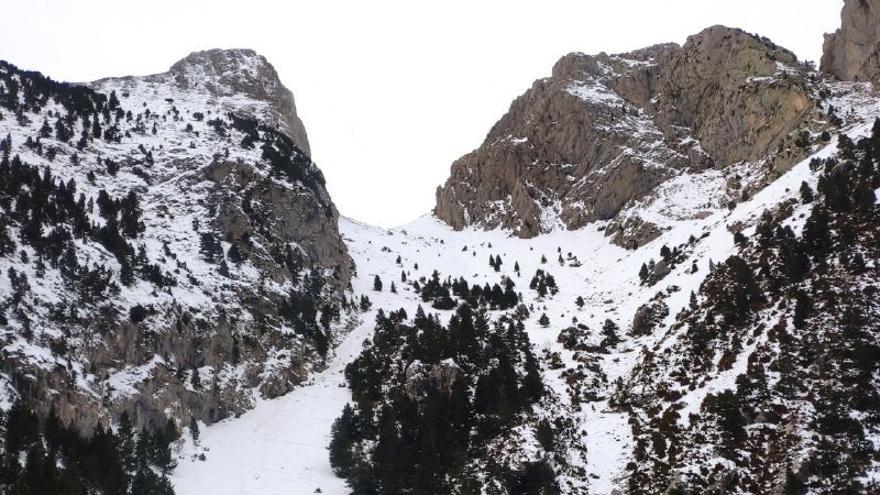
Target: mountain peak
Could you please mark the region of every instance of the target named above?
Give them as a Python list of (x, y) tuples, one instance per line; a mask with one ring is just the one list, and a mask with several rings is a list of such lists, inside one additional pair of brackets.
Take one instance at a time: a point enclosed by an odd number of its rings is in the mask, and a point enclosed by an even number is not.
[(191, 53), (171, 66), (169, 72), (177, 77), (178, 84), (188, 87), (204, 86), (210, 88), (214, 91), (226, 94), (236, 91), (240, 91), (257, 96), (265, 97), (277, 91), (282, 85), (276, 71), (266, 58), (250, 49), (211, 49)]
[[(612, 220), (627, 204), (645, 197), (662, 182), (687, 170), (723, 169), (738, 163), (765, 161), (768, 174), (754, 174), (755, 187), (802, 159), (803, 150), (793, 145), (797, 133), (806, 123), (815, 106), (807, 86), (811, 71), (791, 52), (763, 38), (735, 28), (713, 26), (693, 35), (682, 45), (671, 43), (655, 45), (628, 53), (588, 55), (576, 52), (563, 57), (554, 65), (551, 77), (539, 80), (511, 104), (509, 111), (493, 126), (482, 146), (453, 163), (449, 180), (437, 191), (435, 214), (458, 230), (473, 224), (488, 229), (503, 227), (525, 238), (559, 228), (578, 229), (591, 222)], [(651, 240), (643, 235), (636, 244)]]
[(256, 100), (269, 103), (270, 115), (263, 115), (276, 123), (280, 130), (288, 135), (303, 152), (310, 156), (310, 149), (304, 125), (297, 115), (293, 93), (283, 85), (273, 65), (263, 56), (251, 49), (240, 49), (213, 49), (193, 52), (170, 67), (169, 72), (177, 85), (183, 89), (193, 89), (202, 88), (215, 97), (227, 97), (243, 95)]
[(251, 114), (268, 124), (272, 125), (292, 139), (295, 145), (307, 155), (311, 155), (307, 134), (303, 123), (298, 116), (293, 93), (282, 83), (274, 66), (263, 56), (251, 49), (239, 48), (235, 49), (212, 49), (193, 52), (173, 64), (167, 72), (141, 77), (133, 76), (103, 79), (89, 83), (92, 87), (103, 91), (119, 85), (136, 84), (141, 81), (159, 85), (176, 87), (177, 90), (221, 101), (231, 111)]

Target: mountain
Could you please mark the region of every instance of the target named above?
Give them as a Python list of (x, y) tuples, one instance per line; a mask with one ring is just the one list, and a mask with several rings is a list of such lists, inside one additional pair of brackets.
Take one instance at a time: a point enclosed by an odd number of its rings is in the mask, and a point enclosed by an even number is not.
[(0, 238), (3, 272), (0, 282), (0, 322), (3, 330), (0, 375), (5, 401), (85, 435), (102, 435), (123, 417), (130, 428), (149, 432), (199, 423), (209, 424), (252, 408), (259, 399), (284, 395), (322, 365), (336, 338), (348, 326), (350, 278), (354, 267), (338, 229), (338, 213), (326, 190), (322, 173), (310, 159), (305, 129), (295, 112), (293, 97), (266, 59), (249, 50), (213, 50), (189, 55), (160, 75), (103, 79), (89, 84), (64, 84), (4, 62), (0, 63)]
[[(530, 237), (559, 228), (578, 229), (594, 221), (613, 219), (627, 203), (645, 197), (659, 184), (685, 171), (713, 169), (735, 172), (735, 166), (744, 162), (758, 163), (756, 176), (729, 193), (733, 199), (763, 186), (806, 155), (799, 131), (821, 132), (823, 126), (816, 122), (818, 96), (815, 84), (819, 76), (790, 52), (763, 38), (717, 25), (689, 38), (683, 46), (665, 44), (619, 55), (568, 54), (554, 66), (552, 76), (535, 82), (529, 90), (513, 102), (508, 113), (494, 126), (481, 147), (454, 162), (449, 180), (437, 192), (436, 215), (457, 229), (472, 225), (489, 229), (500, 227), (514, 231), (519, 237)], [(619, 242), (642, 244), (655, 235), (653, 225), (640, 223), (619, 238)]]
[[(513, 103), (480, 148), (455, 162), (446, 184), (438, 189), (435, 215), (383, 234), (352, 224), (343, 228), (354, 252), (369, 261), (374, 280), (375, 325), (360, 354), (343, 368), (352, 396), (331, 426), (330, 466), (355, 493), (873, 493), (878, 491), (878, 345), (878, 195), (880, 191), (880, 102), (870, 85), (829, 79), (768, 40), (733, 29), (713, 26), (682, 45), (659, 45), (624, 55), (569, 55)], [(388, 278), (396, 282), (391, 294), (384, 295)]]
[(880, 104), (867, 62), (836, 63), (868, 32), (859, 15), (878, 11), (878, 1), (846, 0), (841, 31), (829, 38), (821, 72), (765, 38), (723, 26), (710, 27), (680, 45), (662, 44), (625, 54), (569, 54), (514, 102), (478, 149), (456, 161), (431, 213), (397, 229), (381, 229), (338, 216), (314, 162), (291, 96), (266, 60), (245, 49), (193, 53), (163, 74), (66, 85), (2, 62), (0, 69), (0, 327), (1, 491), (13, 493), (228, 494), (250, 493), (399, 494), (801, 494), (880, 493), (880, 285)]
[[(622, 56), (569, 55), (513, 104), (482, 147), (455, 163), (433, 214), (396, 229), (380, 229), (342, 218), (339, 227), (359, 270), (351, 283), (355, 294), (369, 295), (360, 323), (341, 344), (327, 369), (285, 397), (204, 431), (197, 442), (186, 438), (173, 481), (185, 493), (283, 492), (293, 485), (317, 493), (657, 493), (872, 493), (878, 490), (877, 366), (880, 361), (877, 291), (880, 103), (871, 85), (826, 77), (763, 38), (716, 26), (690, 38), (684, 47), (660, 45)], [(568, 226), (564, 208), (541, 210), (539, 231), (528, 232), (516, 200), (492, 195), (525, 176), (562, 205), (574, 189), (554, 177), (574, 169), (556, 156), (576, 147), (596, 162), (582, 162), (593, 188), (578, 188), (578, 194), (618, 187), (616, 175), (588, 171), (630, 166), (645, 188), (599, 216)], [(663, 168), (656, 176), (644, 173), (650, 158)], [(444, 206), (464, 220), (459, 224), (444, 215)]]

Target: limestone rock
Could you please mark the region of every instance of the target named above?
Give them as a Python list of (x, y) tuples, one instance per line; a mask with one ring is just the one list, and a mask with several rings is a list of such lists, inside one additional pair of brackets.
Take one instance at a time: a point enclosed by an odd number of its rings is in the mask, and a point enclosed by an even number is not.
[(657, 326), (669, 313), (668, 305), (662, 299), (654, 299), (638, 308), (634, 316), (630, 332), (632, 336), (641, 336), (650, 334)]
[(451, 360), (446, 360), (441, 363), (430, 365), (417, 361), (412, 362), (407, 367), (405, 374), (405, 389), (408, 396), (414, 399), (422, 398), (430, 391), (451, 394), (453, 384), (461, 378), (462, 370)]
[(437, 190), (434, 214), (458, 230), (473, 224), (487, 229), (504, 228), (521, 237), (529, 237), (558, 228), (577, 229), (593, 221), (612, 219), (624, 206), (649, 194), (658, 184), (682, 172), (721, 168), (743, 161), (769, 160), (772, 166), (782, 169), (802, 157), (797, 153), (778, 154), (815, 108), (804, 83), (809, 71), (791, 52), (743, 31), (717, 25), (689, 38), (683, 46), (663, 44), (621, 55), (568, 54), (557, 62), (550, 77), (536, 81), (492, 128), (482, 146), (452, 163), (450, 178)]
[(826, 34), (821, 62), (821, 70), (845, 81), (880, 81), (880, 0), (845, 0), (841, 15), (842, 25), (834, 34)]

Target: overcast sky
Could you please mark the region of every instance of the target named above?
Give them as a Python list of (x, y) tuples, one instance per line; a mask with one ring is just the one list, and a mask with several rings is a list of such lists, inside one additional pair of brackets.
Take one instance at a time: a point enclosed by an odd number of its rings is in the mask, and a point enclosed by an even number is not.
[(484, 1), (280, 1), (102, 0), (98, 1), (18, 0), (4, 2), (4, 21), (0, 34), (0, 58), (61, 80), (84, 81), (107, 76), (138, 75), (161, 72), (191, 51), (210, 48), (251, 47), (267, 57), (293, 92), (310, 139), (313, 157), (326, 175), (330, 192), (341, 214), (388, 228), (411, 220), (433, 208), (435, 188), (446, 179), (451, 162), (480, 144), (493, 123), (506, 111), (512, 99), (527, 89), (533, 80), (548, 75), (556, 59), (571, 51), (616, 53), (666, 41), (683, 43), (687, 36), (713, 24), (725, 24), (761, 34), (794, 51), (802, 59), (819, 61), (823, 33), (837, 29), (842, 0), (722, 0)]

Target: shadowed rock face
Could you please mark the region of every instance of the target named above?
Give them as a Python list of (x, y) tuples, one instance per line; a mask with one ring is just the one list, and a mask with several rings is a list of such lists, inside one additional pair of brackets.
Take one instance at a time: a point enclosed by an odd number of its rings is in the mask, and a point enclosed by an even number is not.
[(437, 190), (435, 214), (458, 230), (472, 224), (487, 229), (503, 227), (527, 238), (558, 227), (577, 229), (593, 221), (613, 218), (629, 201), (643, 197), (664, 180), (685, 170), (698, 170), (773, 157), (773, 167), (785, 169), (801, 156), (784, 148), (792, 132), (801, 125), (814, 106), (803, 84), (807, 71), (791, 52), (744, 32), (717, 25), (689, 38), (685, 45), (663, 44), (621, 55), (568, 54), (555, 64), (551, 77), (539, 80), (512, 104), (507, 114), (492, 128), (482, 146), (453, 163), (449, 180)]
[(826, 35), (821, 63), (821, 70), (845, 81), (880, 81), (880, 0), (845, 0), (841, 15), (842, 25), (835, 33)]

